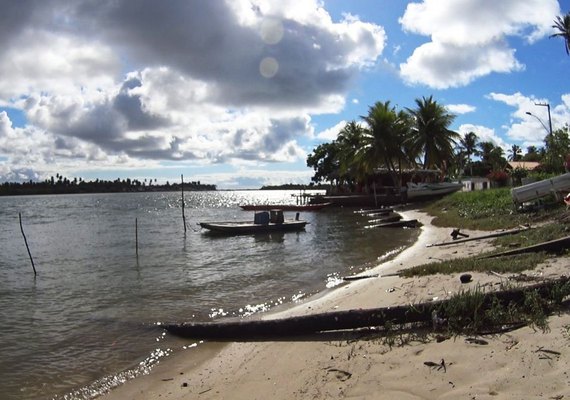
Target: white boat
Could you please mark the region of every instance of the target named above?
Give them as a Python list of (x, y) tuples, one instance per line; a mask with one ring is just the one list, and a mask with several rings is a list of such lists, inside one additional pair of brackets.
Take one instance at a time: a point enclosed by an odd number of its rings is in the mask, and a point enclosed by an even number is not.
[(426, 183), (419, 183), (407, 182), (407, 196), (409, 200), (418, 200), (445, 195), (461, 190), (464, 186), (460, 183), (448, 182)]
[(566, 173), (556, 177), (535, 182), (511, 189), (511, 194), (514, 202), (519, 205), (526, 202), (531, 202), (550, 195), (556, 196), (560, 193), (566, 193), (570, 192), (570, 173)]

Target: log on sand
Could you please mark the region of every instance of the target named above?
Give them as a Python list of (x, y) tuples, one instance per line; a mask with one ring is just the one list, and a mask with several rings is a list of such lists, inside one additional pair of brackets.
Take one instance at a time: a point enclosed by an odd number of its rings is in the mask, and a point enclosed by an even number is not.
[(463, 243), (471, 241), (481, 240), (490, 238), (494, 238), (508, 235), (517, 234), (525, 231), (532, 228), (528, 227), (523, 227), (525, 228), (520, 228), (493, 233), (485, 235), (474, 237), (465, 238), (447, 242), (442, 242), (425, 245), (427, 246), (425, 247), (443, 246)]
[[(362, 328), (383, 326), (388, 323), (392, 325), (402, 325), (414, 323), (432, 324), (433, 312), (441, 312), (443, 304), (451, 300), (439, 301), (372, 309), (362, 309), (331, 312), (278, 319), (254, 320), (245, 319), (210, 322), (189, 322), (178, 324), (162, 324), (163, 328), (175, 335), (182, 337), (198, 339), (251, 340), (266, 338), (281, 338), (313, 334), (320, 332), (350, 330)], [(569, 283), (570, 278), (564, 277), (559, 279), (524, 287), (511, 289), (504, 291), (484, 293), (484, 307), (490, 307), (495, 298), (504, 303), (515, 302), (521, 304), (525, 299), (525, 293), (534, 289), (540, 296), (546, 296), (554, 286)], [(437, 316), (445, 319), (445, 314)]]
[(494, 258), (498, 257), (516, 255), (531, 252), (547, 251), (550, 252), (558, 252), (570, 248), (570, 236), (556, 239), (517, 249), (515, 249), (499, 253), (489, 255), (481, 257), (481, 259)]

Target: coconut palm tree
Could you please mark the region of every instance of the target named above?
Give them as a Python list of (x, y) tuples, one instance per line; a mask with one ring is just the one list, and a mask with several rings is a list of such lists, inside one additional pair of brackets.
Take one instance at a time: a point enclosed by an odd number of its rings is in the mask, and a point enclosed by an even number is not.
[(478, 139), (477, 135), (473, 132), (469, 132), (464, 135), (464, 137), (460, 139), (459, 143), (459, 147), (463, 150), (467, 158), (470, 168), (470, 175), (473, 176), (473, 168), (471, 156), (477, 154)]
[(562, 37), (565, 42), (565, 49), (567, 54), (570, 55), (570, 12), (563, 16), (557, 16), (552, 27), (558, 30), (558, 32), (551, 35), (550, 37)]
[(365, 132), (365, 128), (353, 120), (345, 125), (338, 135), (336, 142), (339, 147), (338, 155), (341, 175), (351, 175), (353, 178), (360, 179), (364, 178), (365, 171), (362, 167), (357, 158), (357, 154), (362, 144), (362, 138)]
[(454, 156), (454, 152), (455, 140), (461, 138), (459, 134), (448, 128), (455, 119), (455, 115), (449, 113), (444, 107), (439, 104), (430, 97), (415, 100), (417, 107), (414, 109), (406, 109), (413, 120), (414, 124), (409, 142), (410, 150), (419, 158), (423, 157), (423, 169), (439, 168), (445, 171), (446, 165)]
[(395, 108), (391, 106), (389, 101), (383, 102), (378, 102), (369, 108), (368, 115), (360, 117), (367, 123), (368, 127), (362, 138), (362, 146), (357, 155), (359, 161), (366, 172), (373, 174), (374, 169), (382, 166), (386, 167), (394, 183), (398, 188), (401, 184), (401, 167), (406, 158), (403, 145), (408, 135), (410, 127), (408, 116), (402, 112), (396, 112)]
[(511, 161), (520, 161), (522, 157), (522, 151), (521, 147), (515, 144), (513, 144), (509, 150), (510, 155), (509, 155), (508, 159)]

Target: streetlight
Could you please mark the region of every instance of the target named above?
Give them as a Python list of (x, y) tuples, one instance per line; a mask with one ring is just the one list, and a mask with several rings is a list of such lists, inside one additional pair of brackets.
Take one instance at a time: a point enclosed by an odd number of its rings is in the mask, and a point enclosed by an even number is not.
[(550, 131), (539, 117), (535, 115), (530, 112), (526, 112), (526, 114), (535, 118), (536, 118), (547, 132), (550, 136), (551, 134), (551, 129)]
[(526, 112), (526, 114), (535, 117), (541, 124), (548, 134), (549, 135), (548, 140), (550, 146), (553, 146), (553, 139), (552, 122), (550, 108), (550, 104), (548, 103), (535, 103), (536, 106), (540, 106), (547, 107), (549, 122), (549, 128), (547, 128), (541, 119), (535, 115), (529, 112)]

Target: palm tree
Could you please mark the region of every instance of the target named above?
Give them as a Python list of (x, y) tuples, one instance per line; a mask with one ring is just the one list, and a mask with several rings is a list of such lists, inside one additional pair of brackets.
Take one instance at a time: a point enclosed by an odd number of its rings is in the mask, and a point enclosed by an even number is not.
[(509, 160), (512, 161), (520, 161), (522, 157), (522, 151), (521, 147), (515, 144), (513, 144), (509, 150), (510, 155), (509, 156)]
[(567, 54), (570, 55), (570, 12), (562, 17), (561, 16), (557, 16), (552, 27), (559, 31), (549, 37), (562, 37), (565, 42), (565, 49)]
[(395, 108), (391, 106), (389, 101), (383, 102), (378, 102), (369, 108), (368, 115), (360, 117), (367, 123), (368, 128), (363, 135), (362, 140), (362, 146), (358, 152), (357, 157), (366, 172), (373, 174), (375, 168), (382, 166), (386, 167), (395, 185), (400, 188), (401, 182), (400, 178), (402, 164), (406, 158), (403, 148), (403, 144), (407, 137), (410, 128), (409, 119), (405, 113), (401, 112), (396, 112)]
[(438, 168), (442, 170), (446, 170), (446, 165), (454, 156), (454, 151), (455, 140), (460, 138), (459, 134), (448, 128), (455, 119), (455, 115), (449, 113), (444, 107), (439, 104), (430, 96), (429, 98), (415, 99), (417, 109), (406, 109), (414, 122), (412, 130), (412, 135), (409, 141), (410, 150), (418, 157), (423, 156), (423, 169)]
[(477, 154), (478, 136), (473, 132), (469, 132), (464, 135), (464, 137), (460, 139), (459, 145), (461, 149), (465, 152), (466, 157), (470, 167), (470, 175), (473, 176), (473, 168), (471, 156)]
[(339, 148), (338, 151), (338, 159), (340, 166), (340, 175), (344, 176), (349, 175), (354, 178), (359, 179), (363, 178), (365, 172), (358, 161), (357, 156), (358, 150), (360, 149), (365, 129), (354, 120), (345, 125), (338, 135), (336, 142)]

